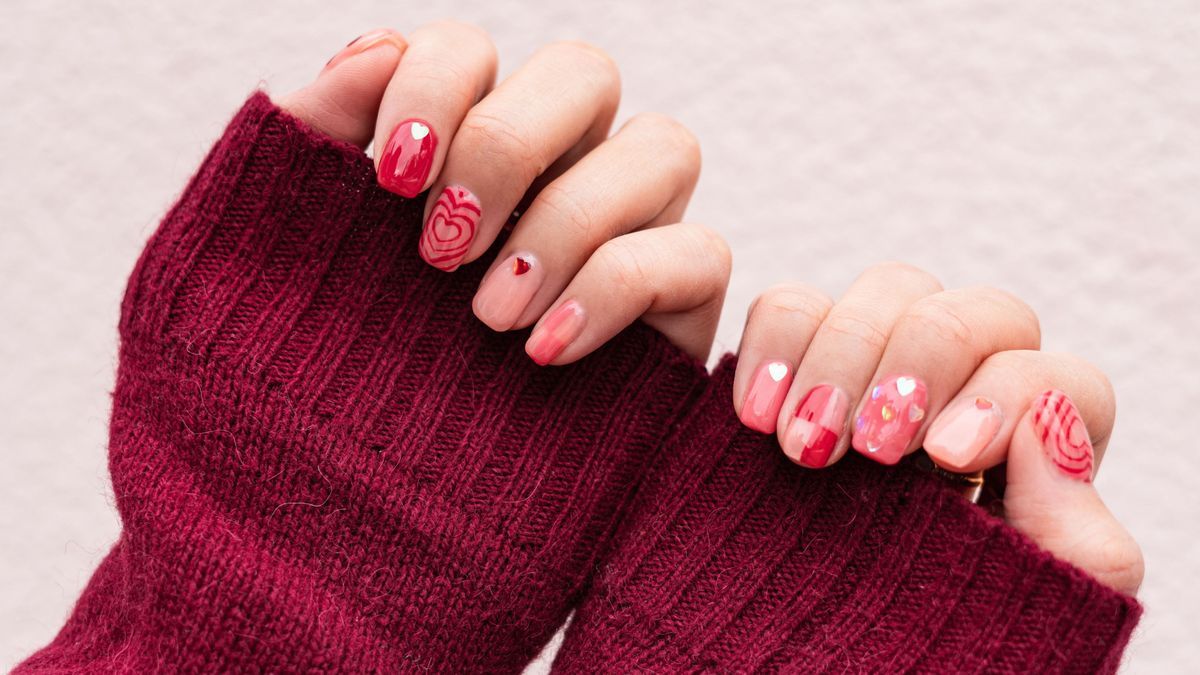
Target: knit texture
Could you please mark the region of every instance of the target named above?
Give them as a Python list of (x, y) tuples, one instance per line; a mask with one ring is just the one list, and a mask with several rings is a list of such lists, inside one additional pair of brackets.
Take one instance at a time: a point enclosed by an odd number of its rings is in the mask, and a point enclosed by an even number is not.
[(539, 369), (523, 352), (523, 335), (492, 333), (472, 316), (469, 303), (485, 264), (447, 275), (420, 261), (417, 253), (423, 197), (407, 201), (377, 189), (371, 163), (360, 150), (315, 134), (259, 93), (247, 101), (148, 244), (132, 276), (122, 308), (120, 361), (113, 401), (109, 464), (123, 534), (95, 573), (60, 635), (16, 670), (108, 672), (503, 672), (520, 670), (565, 620), (651, 453), (704, 381), (704, 368), (640, 324), (577, 366)]
[(735, 361), (728, 356), (714, 374), (710, 387), (647, 476), (589, 593), (571, 624), (553, 669), (558, 673), (629, 672), (908, 672), (1089, 673), (1114, 671), (1142, 608), (1138, 604), (1037, 548), (1030, 540), (957, 495), (942, 481), (907, 464), (887, 468), (852, 453), (831, 469), (814, 472), (790, 464), (771, 437), (751, 431), (737, 421), (731, 405)]

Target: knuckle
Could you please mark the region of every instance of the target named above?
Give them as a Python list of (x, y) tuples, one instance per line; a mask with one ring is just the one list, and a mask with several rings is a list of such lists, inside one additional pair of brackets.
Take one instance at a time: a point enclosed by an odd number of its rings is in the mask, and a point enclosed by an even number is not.
[(994, 287), (981, 286), (963, 289), (958, 293), (975, 301), (987, 302), (1008, 318), (1010, 324), (1022, 329), (1023, 333), (1032, 341), (1031, 348), (1040, 347), (1041, 331), (1040, 320), (1037, 314), (1029, 304), (1016, 295), (1006, 290)]
[(843, 339), (848, 339), (861, 345), (871, 352), (881, 353), (886, 346), (888, 339), (888, 334), (880, 328), (878, 322), (860, 313), (847, 311), (838, 311), (834, 309), (826, 318), (821, 328)]
[(922, 269), (911, 264), (898, 261), (887, 261), (870, 266), (862, 277), (872, 277), (882, 279), (894, 283), (904, 283), (908, 285), (918, 285), (930, 289), (932, 293), (942, 290), (942, 285), (934, 275)]
[(569, 60), (573, 63), (590, 63), (594, 69), (596, 73), (612, 84), (619, 83), (619, 69), (615, 60), (604, 50), (588, 42), (580, 40), (560, 40), (549, 44), (542, 49)]
[(574, 191), (555, 182), (542, 189), (530, 207), (530, 211), (544, 209), (549, 211), (553, 216), (555, 226), (569, 231), (569, 236), (573, 241), (587, 243), (596, 242), (599, 235), (590, 211)]
[(622, 237), (608, 241), (597, 250), (595, 257), (606, 275), (615, 293), (628, 297), (637, 293), (646, 287), (650, 277), (645, 259), (644, 250), (639, 248), (627, 238)]
[(669, 115), (655, 112), (640, 112), (633, 117), (624, 125), (629, 129), (636, 129), (648, 135), (672, 155), (682, 158), (685, 167), (698, 169), (701, 159), (701, 147), (697, 136), (685, 125)]
[(482, 156), (512, 166), (531, 167), (530, 171), (536, 171), (531, 178), (541, 174), (545, 168), (540, 151), (518, 125), (506, 116), (484, 111), (473, 111), (464, 120), (455, 139), (456, 144), (461, 143), (466, 153), (472, 156)]
[(919, 300), (913, 304), (897, 324), (897, 331), (912, 334), (933, 334), (938, 340), (960, 348), (973, 345), (975, 336), (970, 322), (963, 314), (961, 306), (950, 299), (941, 295), (933, 295)]
[(803, 284), (785, 283), (771, 286), (758, 296), (752, 305), (751, 312), (797, 316), (812, 324), (818, 324), (825, 320), (833, 304), (832, 300), (821, 291)]

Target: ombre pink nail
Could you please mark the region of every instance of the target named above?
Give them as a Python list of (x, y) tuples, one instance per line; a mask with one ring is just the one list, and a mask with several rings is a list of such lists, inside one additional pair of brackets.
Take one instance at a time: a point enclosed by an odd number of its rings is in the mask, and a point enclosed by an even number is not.
[(871, 389), (854, 425), (852, 444), (857, 451), (883, 464), (895, 464), (900, 460), (920, 427), (926, 411), (927, 393), (926, 386), (920, 378), (905, 375), (886, 378)]
[(407, 44), (401, 35), (392, 29), (381, 29), (364, 34), (354, 39), (328, 61), (321, 72), (330, 70), (350, 58), (381, 44), (390, 44), (402, 53), (406, 49)]
[(500, 331), (509, 330), (517, 322), (544, 281), (545, 270), (534, 256), (528, 253), (514, 253), (491, 271), (481, 284), (473, 302), (474, 310), (479, 319), (493, 329)]
[(547, 365), (552, 361), (573, 341), (581, 334), (586, 321), (586, 315), (578, 302), (571, 300), (552, 311), (542, 323), (533, 332), (526, 345), (526, 352), (538, 365)]
[(793, 375), (791, 366), (786, 362), (778, 360), (770, 360), (760, 364), (752, 378), (743, 402), (741, 417), (744, 424), (753, 429), (765, 433), (773, 433), (777, 427), (777, 419)]

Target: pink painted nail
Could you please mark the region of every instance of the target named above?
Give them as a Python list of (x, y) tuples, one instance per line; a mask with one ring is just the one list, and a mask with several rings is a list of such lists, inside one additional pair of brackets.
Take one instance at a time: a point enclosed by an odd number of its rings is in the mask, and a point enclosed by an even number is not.
[(811, 468), (821, 468), (827, 465), (845, 426), (850, 404), (849, 397), (839, 388), (823, 383), (809, 391), (801, 401), (785, 434), (785, 449), (794, 454), (800, 463)]
[(921, 379), (911, 376), (892, 376), (873, 387), (855, 422), (852, 444), (857, 451), (883, 464), (895, 464), (901, 459), (924, 419), (927, 396), (926, 386)]
[(400, 53), (406, 49), (407, 44), (398, 32), (388, 29), (381, 29), (364, 34), (353, 40), (329, 60), (323, 68), (322, 72), (328, 71), (350, 58), (381, 44), (389, 44), (395, 47)]
[(421, 193), (431, 170), (437, 145), (437, 136), (427, 122), (417, 119), (409, 119), (400, 123), (393, 131), (383, 151), (378, 166), (377, 179), (380, 186), (392, 192), (408, 198), (414, 197)]
[(1048, 458), (1067, 477), (1089, 483), (1092, 477), (1094, 451), (1086, 427), (1073, 403), (1065, 393), (1050, 389), (1039, 396), (1032, 407), (1034, 428)]
[(753, 376), (743, 402), (741, 417), (744, 424), (753, 429), (765, 433), (771, 433), (776, 430), (778, 415), (791, 382), (793, 373), (789, 364), (779, 360), (769, 360), (760, 365)]
[(424, 226), (419, 245), (420, 256), (433, 266), (444, 271), (452, 271), (458, 267), (467, 253), (475, 236), (477, 225), (482, 212), (479, 201), (474, 194), (464, 187), (453, 185), (444, 189), (435, 204)]
[(491, 271), (482, 283), (473, 301), (474, 310), (478, 318), (496, 331), (509, 330), (516, 323), (543, 282), (545, 271), (535, 257), (528, 253), (515, 253)]
[(1003, 421), (1003, 414), (996, 402), (981, 396), (960, 400), (938, 415), (927, 434), (923, 445), (925, 449), (935, 455), (938, 460), (954, 467), (963, 467), (973, 461), (994, 439)]
[(540, 326), (534, 330), (526, 345), (527, 354), (539, 365), (546, 365), (559, 355), (568, 345), (580, 335), (586, 322), (586, 316), (581, 306), (576, 301), (571, 300), (553, 310)]

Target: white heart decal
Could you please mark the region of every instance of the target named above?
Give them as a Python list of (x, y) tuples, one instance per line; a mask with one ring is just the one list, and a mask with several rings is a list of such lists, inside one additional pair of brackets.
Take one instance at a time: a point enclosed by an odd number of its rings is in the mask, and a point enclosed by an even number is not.
[(900, 377), (896, 379), (896, 386), (899, 393), (903, 396), (908, 396), (914, 392), (916, 385), (914, 378), (908, 377)]
[(783, 363), (775, 362), (768, 365), (768, 373), (773, 381), (778, 382), (782, 380), (787, 374), (788, 370), (788, 366)]
[(413, 140), (420, 140), (426, 137), (430, 131), (429, 127), (418, 122), (412, 122), (410, 129)]

